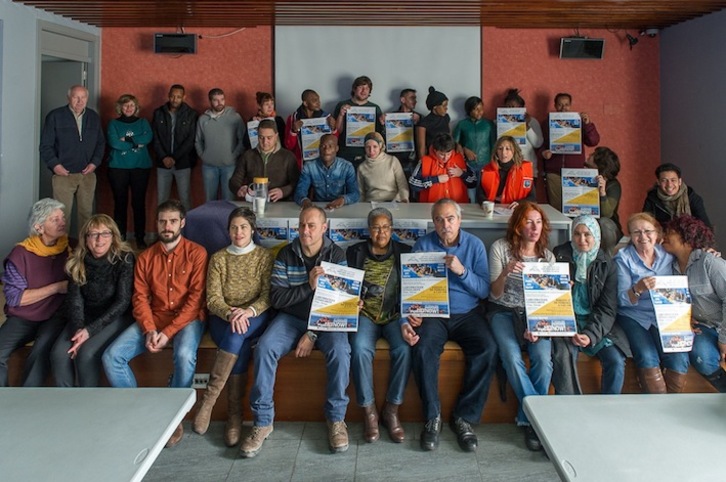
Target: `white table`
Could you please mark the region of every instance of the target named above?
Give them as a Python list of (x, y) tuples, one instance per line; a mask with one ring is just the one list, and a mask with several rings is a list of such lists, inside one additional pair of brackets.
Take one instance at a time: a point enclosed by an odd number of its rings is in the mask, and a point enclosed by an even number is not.
[(196, 391), (192, 389), (148, 388), (126, 389), (104, 388), (0, 388), (0, 478), (3, 482), (20, 481), (66, 481), (121, 482), (142, 480), (175, 429), (195, 403)]
[(524, 409), (562, 480), (595, 482), (660, 481), (726, 481), (726, 468), (724, 464), (726, 449), (726, 394), (703, 394), (631, 395), (531, 396), (524, 399)]

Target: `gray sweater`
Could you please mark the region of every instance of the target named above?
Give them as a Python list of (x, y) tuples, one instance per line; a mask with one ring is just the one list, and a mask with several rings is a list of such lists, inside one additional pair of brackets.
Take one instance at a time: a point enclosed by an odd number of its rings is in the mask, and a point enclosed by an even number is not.
[(195, 141), (196, 152), (204, 164), (219, 167), (234, 165), (244, 149), (245, 125), (240, 115), (231, 107), (226, 107), (221, 115), (213, 116), (211, 110), (207, 110), (198, 120)]

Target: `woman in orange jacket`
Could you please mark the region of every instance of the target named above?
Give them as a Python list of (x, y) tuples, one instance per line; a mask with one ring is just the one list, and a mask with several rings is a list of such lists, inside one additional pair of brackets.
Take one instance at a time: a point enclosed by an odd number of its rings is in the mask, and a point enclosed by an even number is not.
[(512, 209), (518, 205), (519, 201), (526, 200), (536, 202), (534, 187), (533, 163), (523, 159), (521, 151), (515, 139), (510, 136), (503, 136), (497, 140), (494, 147), (491, 162), (482, 169), (481, 182), (477, 194), (477, 199), (479, 203), (486, 200), (502, 204)]

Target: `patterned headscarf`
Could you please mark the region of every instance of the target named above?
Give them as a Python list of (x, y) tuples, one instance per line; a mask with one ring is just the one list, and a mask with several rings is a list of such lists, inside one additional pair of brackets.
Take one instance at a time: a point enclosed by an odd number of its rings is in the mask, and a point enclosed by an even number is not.
[[(575, 281), (583, 283), (587, 281), (587, 271), (589, 266), (598, 254), (601, 242), (601, 233), (599, 224), (595, 218), (589, 215), (581, 215), (574, 219), (572, 223), (571, 239), (571, 244), (573, 251), (573, 255), (576, 266)], [(575, 229), (579, 225), (584, 225), (590, 232), (594, 239), (594, 246), (590, 251), (586, 252), (579, 251), (578, 247), (574, 240)]]

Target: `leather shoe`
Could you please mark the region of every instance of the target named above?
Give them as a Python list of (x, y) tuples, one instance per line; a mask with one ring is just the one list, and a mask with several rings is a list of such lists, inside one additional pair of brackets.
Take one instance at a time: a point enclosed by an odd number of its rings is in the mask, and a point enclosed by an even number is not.
[(457, 441), (461, 449), (466, 452), (472, 452), (476, 450), (478, 443), (477, 437), (469, 423), (462, 418), (459, 417), (451, 420), (450, 427), (457, 437)]
[(420, 444), (423, 451), (430, 451), (435, 450), (439, 444), (439, 435), (442, 426), (441, 415), (427, 421), (421, 434)]
[(183, 436), (183, 426), (181, 422), (171, 436), (165, 446), (167, 449), (176, 445), (182, 440)]
[(405, 438), (405, 433), (399, 418), (398, 413), (399, 405), (386, 402), (383, 408), (381, 421), (384, 427), (386, 427), (389, 433), (391, 440), (396, 443), (402, 443)]
[(379, 419), (377, 410), (375, 404), (371, 403), (370, 405), (363, 407), (364, 415), (364, 438), (367, 443), (371, 443), (377, 441), (380, 435), (379, 426)]
[(525, 444), (527, 448), (531, 451), (539, 451), (543, 450), (543, 446), (541, 442), (534, 429), (530, 426), (525, 426)]

